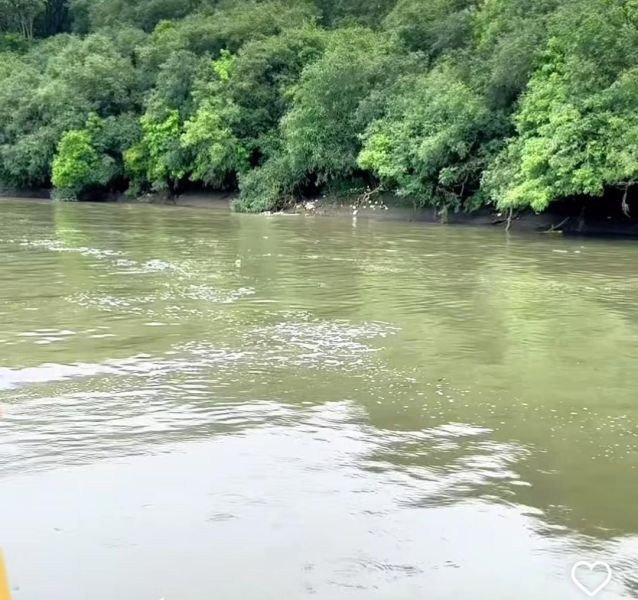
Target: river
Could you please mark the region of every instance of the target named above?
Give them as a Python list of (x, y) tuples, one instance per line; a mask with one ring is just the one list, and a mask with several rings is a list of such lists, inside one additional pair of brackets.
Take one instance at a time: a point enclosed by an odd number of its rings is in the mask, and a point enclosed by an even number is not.
[(238, 215), (219, 210), (131, 205), (61, 204), (4, 200), (0, 204), (0, 540), (16, 600), (257, 600), (576, 599), (585, 597), (569, 577), (572, 566), (578, 560), (609, 562), (614, 577), (599, 598), (638, 598), (638, 243), (508, 234), (495, 230), (323, 217)]

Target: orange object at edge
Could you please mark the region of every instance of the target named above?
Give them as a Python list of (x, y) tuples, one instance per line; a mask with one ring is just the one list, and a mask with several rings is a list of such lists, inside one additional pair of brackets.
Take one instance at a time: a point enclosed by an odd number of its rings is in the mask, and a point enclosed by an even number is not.
[(3, 556), (2, 552), (0, 550), (0, 600), (11, 600), (11, 596), (10, 591), (7, 573)]

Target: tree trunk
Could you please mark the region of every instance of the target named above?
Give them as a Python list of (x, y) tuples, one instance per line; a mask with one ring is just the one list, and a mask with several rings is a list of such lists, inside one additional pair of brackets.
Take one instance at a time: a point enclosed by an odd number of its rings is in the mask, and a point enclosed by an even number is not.
[(621, 204), (621, 208), (623, 213), (627, 218), (631, 218), (629, 205), (628, 205), (627, 201), (629, 186), (630, 188), (631, 183), (626, 183)]

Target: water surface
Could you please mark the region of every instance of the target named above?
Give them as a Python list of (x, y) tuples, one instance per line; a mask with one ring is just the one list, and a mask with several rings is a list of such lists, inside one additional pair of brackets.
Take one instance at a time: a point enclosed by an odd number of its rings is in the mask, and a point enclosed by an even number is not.
[(0, 542), (7, 558), (16, 600), (135, 600), (392, 599), (583, 599), (569, 577), (577, 560), (608, 560), (615, 576), (600, 598), (638, 598), (638, 244), (615, 241), (564, 239), (553, 236), (507, 236), (501, 231), (297, 216), (250, 216), (210, 210), (127, 205), (51, 204), (7, 201), (0, 203)]

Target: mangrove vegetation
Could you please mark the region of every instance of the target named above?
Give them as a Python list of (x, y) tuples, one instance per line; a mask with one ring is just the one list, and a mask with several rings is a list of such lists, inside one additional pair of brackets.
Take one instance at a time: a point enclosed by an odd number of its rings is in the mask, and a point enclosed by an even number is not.
[(469, 211), (488, 205), (502, 212), (527, 208), (540, 212), (556, 201), (584, 197), (616, 202), (627, 215), (633, 186), (638, 180), (638, 0), (0, 0), (0, 185), (6, 188), (52, 188), (57, 199), (72, 200), (125, 192), (135, 198), (147, 193), (175, 194), (187, 189), (238, 190), (237, 210), (258, 211), (278, 209), (298, 199), (323, 194), (362, 194), (381, 191), (407, 197), (418, 206)]

